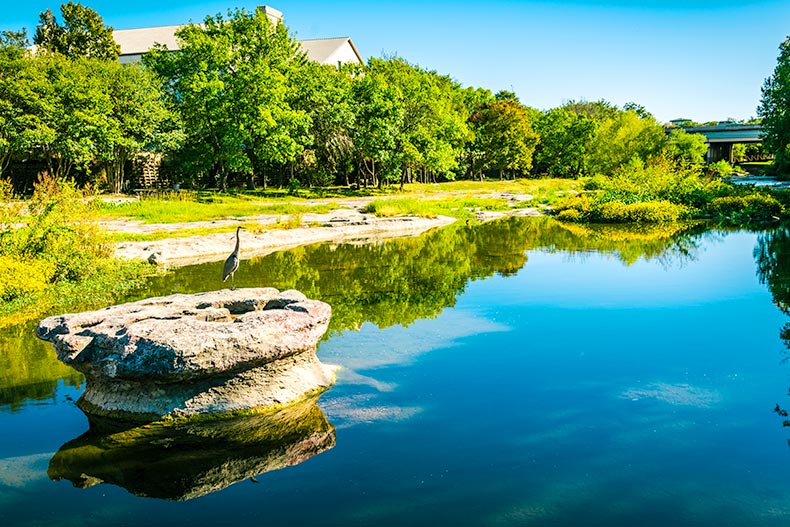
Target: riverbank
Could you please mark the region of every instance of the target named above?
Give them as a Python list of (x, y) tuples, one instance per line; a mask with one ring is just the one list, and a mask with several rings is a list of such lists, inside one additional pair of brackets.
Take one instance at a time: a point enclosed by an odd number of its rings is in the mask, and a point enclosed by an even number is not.
[[(259, 233), (244, 231), (240, 234), (242, 257), (264, 256), (273, 252), (308, 244), (324, 242), (374, 241), (378, 239), (419, 235), (431, 229), (448, 225), (454, 222), (455, 218), (440, 216), (434, 218), (406, 217), (383, 218), (349, 209), (341, 209), (328, 214), (305, 214), (297, 227), (286, 229), (269, 229)], [(233, 234), (235, 226), (245, 223), (246, 217), (232, 220), (221, 220), (229, 227), (227, 232), (177, 238), (168, 238), (153, 241), (115, 243), (114, 254), (117, 258), (131, 260), (143, 260), (170, 266), (182, 266), (224, 260), (233, 248)], [(134, 232), (134, 222), (122, 222), (104, 225), (109, 230), (120, 227), (127, 232)], [(191, 224), (178, 224), (169, 228), (190, 228)], [(151, 227), (139, 224), (140, 233)], [(256, 217), (255, 221), (260, 222), (262, 218)]]
[[(123, 241), (114, 244), (114, 257), (126, 260), (139, 260), (175, 267), (223, 260), (233, 248), (233, 235), (236, 226), (254, 224), (256, 228), (243, 230), (241, 236), (242, 258), (264, 256), (273, 252), (303, 245), (325, 242), (370, 242), (382, 239), (417, 235), (454, 223), (459, 218), (442, 215), (425, 216), (409, 215), (383, 216), (366, 212), (372, 199), (326, 199), (319, 202), (336, 208), (327, 213), (306, 213), (296, 216), (269, 214), (191, 222), (153, 224), (124, 218), (100, 221), (100, 227), (110, 233), (122, 233), (126, 235), (161, 236), (161, 240)], [(523, 203), (532, 199), (532, 195), (507, 193), (485, 195), (483, 199), (506, 200), (516, 205), (505, 211), (477, 210), (466, 221), (484, 222), (507, 216), (543, 216), (542, 210), (537, 207), (522, 207)], [(187, 236), (178, 233), (201, 229), (215, 232)], [(311, 201), (309, 205), (317, 205), (319, 201)]]

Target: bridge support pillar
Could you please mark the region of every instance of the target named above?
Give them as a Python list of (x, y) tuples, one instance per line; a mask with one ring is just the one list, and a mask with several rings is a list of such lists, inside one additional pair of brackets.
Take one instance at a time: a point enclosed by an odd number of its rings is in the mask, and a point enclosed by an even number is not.
[(714, 163), (723, 159), (730, 163), (733, 163), (733, 147), (734, 143), (720, 143), (709, 143), (707, 163)]

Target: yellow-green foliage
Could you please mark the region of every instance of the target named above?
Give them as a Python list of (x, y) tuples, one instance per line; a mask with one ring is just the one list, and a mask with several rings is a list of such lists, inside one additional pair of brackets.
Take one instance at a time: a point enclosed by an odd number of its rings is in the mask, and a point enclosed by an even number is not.
[(52, 278), (54, 273), (53, 266), (48, 262), (36, 259), (28, 260), (19, 260), (10, 256), (0, 255), (0, 300), (8, 301), (23, 295), (39, 293), (44, 290)]
[(677, 221), (686, 215), (686, 208), (666, 201), (654, 201), (630, 203), (625, 203), (618, 201), (595, 202), (590, 195), (579, 195), (564, 199), (554, 210), (559, 220), (573, 222), (630, 223), (655, 223)]
[(652, 202), (624, 203), (616, 201), (612, 201), (601, 204), (595, 211), (596, 221), (616, 223), (623, 223), (632, 222), (639, 223), (643, 222), (654, 223), (677, 221), (682, 217), (685, 211), (684, 207), (666, 201)]
[(110, 247), (94, 220), (96, 209), (94, 195), (77, 190), (74, 184), (45, 178), (37, 183), (32, 199), (24, 203), (25, 212), (10, 218), (0, 227), (0, 327), (11, 322), (20, 322), (20, 311), (29, 319), (51, 309), (59, 308), (68, 309), (110, 299), (114, 293), (126, 291), (140, 284), (142, 275), (153, 273), (147, 266), (112, 260)]
[(646, 163), (636, 160), (624, 166), (611, 177), (597, 175), (584, 181), (585, 195), (566, 198), (555, 205), (553, 209), (560, 220), (572, 222), (604, 222), (608, 223), (647, 222), (668, 222), (686, 218), (702, 218), (706, 217), (734, 221), (765, 221), (780, 218), (784, 210), (782, 204), (770, 195), (753, 189), (738, 188), (716, 179), (703, 179), (696, 168), (676, 163), (664, 157), (651, 159)]
[(783, 207), (776, 199), (771, 196), (763, 194), (751, 194), (746, 196), (729, 196), (716, 198), (710, 201), (707, 207), (708, 213), (715, 218), (743, 221), (764, 221), (778, 218), (783, 212)]
[(14, 194), (13, 190), (13, 186), (10, 180), (4, 179), (0, 179), (0, 203), (7, 202), (13, 199)]

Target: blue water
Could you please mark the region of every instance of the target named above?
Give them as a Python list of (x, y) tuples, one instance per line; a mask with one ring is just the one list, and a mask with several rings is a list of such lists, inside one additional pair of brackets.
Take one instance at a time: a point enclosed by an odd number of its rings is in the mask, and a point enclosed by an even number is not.
[(336, 446), (299, 464), (240, 481), (222, 490), (184, 502), (138, 497), (111, 483), (83, 489), (47, 477), (48, 462), (59, 448), (88, 429), (86, 417), (73, 405), (81, 389), (61, 384), (51, 399), (33, 401), (0, 413), (0, 525), (472, 525), (787, 525), (790, 521), (790, 430), (773, 408), (789, 406), (790, 368), (779, 332), (789, 318), (774, 305), (772, 292), (758, 280), (753, 252), (760, 234), (740, 232), (699, 234), (692, 258), (639, 260), (628, 266), (609, 252), (528, 249), (526, 263), (515, 274), (498, 274), (466, 283), (452, 304), (434, 316), (381, 329), (367, 321), (357, 330), (341, 330), (319, 346), (320, 360), (343, 366), (336, 386), (322, 396), (318, 405), (336, 429)]

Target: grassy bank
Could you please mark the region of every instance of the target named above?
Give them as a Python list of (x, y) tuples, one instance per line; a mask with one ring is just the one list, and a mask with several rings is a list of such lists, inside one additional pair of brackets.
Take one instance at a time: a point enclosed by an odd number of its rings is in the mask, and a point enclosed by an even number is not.
[[(326, 213), (342, 206), (357, 206), (378, 216), (413, 215), (428, 217), (442, 215), (468, 219), (483, 211), (511, 211), (528, 207), (539, 207), (569, 225), (590, 223), (673, 224), (687, 220), (712, 219), (734, 225), (773, 222), (786, 216), (790, 203), (790, 193), (727, 184), (718, 179), (704, 177), (699, 171), (656, 160), (648, 164), (632, 163), (610, 177), (598, 176), (581, 180), (546, 179), (406, 185), (403, 191), (370, 189), (359, 192), (304, 190), (300, 198), (276, 191), (227, 194), (188, 192), (166, 194), (118, 204), (107, 203), (94, 194), (77, 190), (72, 184), (44, 181), (38, 186), (32, 199), (13, 203), (6, 187), (1, 187), (0, 230), (0, 327), (52, 313), (71, 311), (111, 303), (128, 291), (144, 286), (146, 277), (158, 271), (146, 264), (115, 260), (112, 256), (112, 244), (121, 241), (145, 241), (228, 232), (229, 226), (174, 226), (147, 233), (105, 233), (96, 226), (99, 219), (129, 218), (147, 223), (168, 224), (238, 218), (252, 232), (300, 226), (303, 213)], [(261, 215), (276, 215), (280, 221), (270, 224), (254, 219)]]
[(141, 263), (119, 261), (112, 258), (112, 247), (105, 235), (96, 225), (97, 201), (71, 184), (46, 180), (37, 185), (32, 199), (25, 202), (13, 202), (6, 190), (0, 214), (0, 327), (30, 320), (51, 312), (73, 311), (84, 306), (99, 305), (109, 302), (126, 292), (143, 285), (146, 276), (156, 272), (152, 266)]
[(554, 205), (553, 210), (559, 220), (582, 223), (651, 223), (670, 222), (692, 219), (707, 219), (738, 225), (780, 221), (787, 213), (787, 207), (790, 203), (790, 194), (784, 191), (729, 184), (716, 177), (705, 176), (699, 167), (678, 165), (664, 158), (658, 158), (645, 163), (637, 160), (621, 168), (612, 176), (596, 176), (582, 180), (582, 192), (576, 195), (563, 198)]

